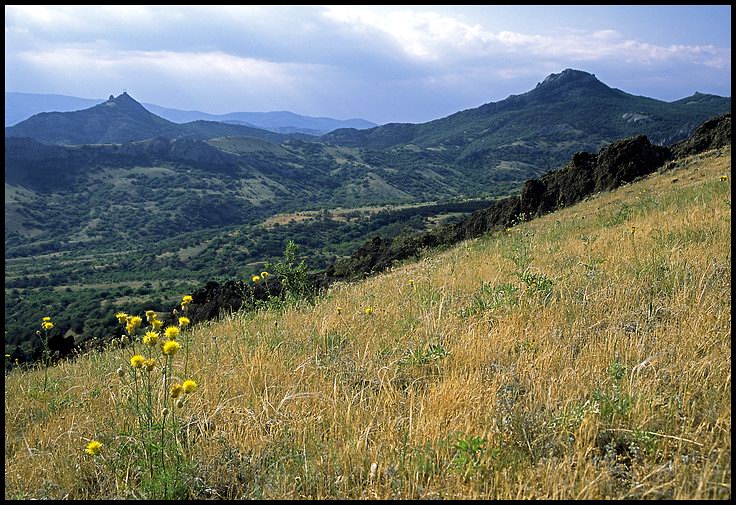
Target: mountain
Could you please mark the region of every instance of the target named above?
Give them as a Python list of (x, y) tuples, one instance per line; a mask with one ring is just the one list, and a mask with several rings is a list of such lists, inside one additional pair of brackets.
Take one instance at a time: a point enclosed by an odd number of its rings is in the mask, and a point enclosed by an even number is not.
[(14, 125), (36, 114), (43, 112), (67, 112), (90, 108), (104, 101), (104, 99), (93, 99), (74, 97), (56, 94), (43, 94), (12, 92), (5, 92), (5, 127)]
[(185, 138), (205, 140), (210, 138), (229, 135), (251, 136), (276, 141), (286, 140), (287, 136), (252, 127), (199, 120), (182, 124), (174, 123), (152, 113), (125, 92), (117, 97), (110, 96), (107, 101), (87, 109), (69, 112), (47, 112), (37, 114), (26, 120), (5, 129), (7, 137), (28, 137), (43, 143), (54, 144), (95, 144), (120, 143), (147, 139), (159, 136), (174, 138)]
[(715, 115), (730, 112), (732, 99), (697, 93), (691, 97), (672, 102), (632, 95), (605, 85), (592, 74), (579, 70), (567, 69), (559, 73), (550, 75), (529, 92), (456, 113), (447, 117), (421, 124), (393, 123), (365, 130), (341, 129), (322, 136), (322, 140), (332, 144), (404, 155), (409, 145), (415, 156), (423, 155), (428, 159), (449, 162), (458, 169), (487, 185), (500, 182), (506, 175), (516, 179), (515, 171), (538, 175), (554, 168), (578, 151), (595, 151), (617, 139), (644, 133), (654, 144), (667, 145), (687, 137), (698, 124)]
[[(286, 111), (258, 112), (235, 112), (217, 115), (198, 111), (185, 111), (142, 102), (147, 110), (163, 118), (176, 123), (184, 123), (198, 120), (217, 121), (265, 129), (279, 133), (301, 133), (318, 136), (339, 128), (354, 128), (359, 129), (375, 127), (375, 123), (361, 119), (340, 120), (326, 117), (315, 117), (305, 116)], [(55, 94), (41, 94), (5, 92), (5, 126), (11, 126), (42, 112), (67, 112), (90, 108), (104, 101), (100, 99), (88, 99)]]
[(318, 136), (340, 128), (348, 128), (363, 129), (375, 127), (375, 123), (357, 118), (344, 120), (340, 120), (327, 117), (313, 117), (301, 115), (288, 111), (254, 112), (235, 112), (217, 115), (205, 113), (198, 111), (182, 111), (148, 104), (144, 104), (150, 111), (160, 116), (175, 122), (182, 122), (200, 119), (257, 127), (281, 133), (303, 133)]
[[(525, 181), (556, 169), (578, 152), (595, 152), (618, 139), (645, 134), (653, 144), (669, 144), (685, 136), (706, 119), (730, 111), (730, 98), (700, 94), (670, 103), (632, 95), (609, 87), (587, 72), (570, 69), (549, 76), (528, 92), (422, 124), (390, 124), (365, 130), (339, 129), (318, 138), (289, 136), (241, 125), (204, 121), (177, 124), (155, 115), (126, 93), (90, 108), (73, 112), (41, 113), (6, 130), (5, 168), (6, 188), (14, 197), (6, 202), (6, 254), (22, 254), (30, 247), (41, 251), (53, 244), (35, 245), (28, 237), (55, 232), (56, 238), (84, 236), (99, 243), (120, 238), (121, 231), (89, 227), (98, 219), (112, 220), (124, 209), (142, 237), (174, 237), (184, 229), (198, 231), (255, 222), (267, 215), (296, 210), (388, 204), (412, 204), (467, 197), (496, 198), (518, 190)], [(213, 201), (221, 201), (228, 212), (208, 212)], [(139, 194), (134, 189), (144, 179), (151, 190)], [(95, 194), (83, 198), (88, 187), (95, 187)], [(102, 144), (106, 145), (66, 146), (60, 144)], [(182, 229), (167, 224), (173, 218)], [(39, 143), (60, 145), (55, 150)]]

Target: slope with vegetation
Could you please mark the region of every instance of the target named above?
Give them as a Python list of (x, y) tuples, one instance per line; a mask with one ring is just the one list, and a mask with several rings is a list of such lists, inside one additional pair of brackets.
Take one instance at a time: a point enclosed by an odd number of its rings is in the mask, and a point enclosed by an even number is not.
[[(321, 138), (285, 135), (211, 122), (173, 123), (151, 113), (125, 93), (82, 112), (40, 114), (6, 130), (5, 161), (6, 353), (21, 361), (40, 359), (41, 343), (24, 323), (52, 307), (67, 307), (58, 317), (57, 328), (75, 344), (111, 336), (116, 322), (107, 309), (143, 305), (163, 311), (175, 303), (176, 292), (189, 291), (208, 281), (246, 280), (265, 263), (276, 261), (290, 239), (298, 243), (311, 268), (322, 270), (343, 257), (348, 267), (335, 270), (336, 278), (352, 269), (350, 254), (373, 234), (382, 237), (374, 248), (389, 261), (408, 258), (418, 246), (448, 245), (447, 237), (426, 233), (427, 240), (417, 242), (403, 231), (428, 231), (431, 222), (460, 217), (479, 208), (479, 204), (515, 194), (531, 176), (547, 185), (544, 174), (568, 161), (574, 152), (595, 150), (625, 136), (646, 133), (654, 145), (687, 135), (702, 119), (730, 110), (730, 98), (700, 95), (670, 103), (634, 96), (608, 87), (586, 72), (568, 70), (549, 76), (532, 91), (421, 125), (390, 125), (365, 131), (339, 130)], [(315, 219), (264, 227), (275, 214), (320, 211)], [(350, 218), (332, 217), (337, 207), (350, 208)], [(363, 211), (362, 206), (396, 206), (384, 212)], [(80, 142), (106, 142), (110, 144), (54, 145)], [(509, 206), (509, 219), (522, 211)], [(72, 348), (66, 342), (58, 351)]]
[[(134, 337), (51, 367), (16, 368), (5, 377), (5, 498), (280, 498), (689, 499), (731, 499), (731, 150), (729, 146), (680, 158), (656, 174), (531, 221), (474, 238), (357, 283), (337, 283), (316, 300), (273, 300), (256, 311), (238, 312), (192, 327), (181, 321), (166, 347), (139, 341), (149, 325), (120, 316)], [(188, 314), (190, 306), (185, 299), (178, 315)]]

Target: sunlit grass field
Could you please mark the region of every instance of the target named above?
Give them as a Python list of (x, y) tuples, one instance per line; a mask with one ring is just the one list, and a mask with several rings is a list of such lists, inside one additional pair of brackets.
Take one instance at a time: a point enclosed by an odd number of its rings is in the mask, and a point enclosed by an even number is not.
[[(150, 330), (144, 317), (130, 344), (84, 355), (52, 367), (17, 368), (5, 376), (5, 498), (136, 499), (150, 498), (377, 499), (731, 499), (731, 152), (727, 148), (679, 161), (674, 168), (560, 211), (442, 251), (430, 251), (420, 260), (358, 283), (336, 285), (313, 303), (274, 304), (256, 313), (225, 314), (219, 321), (183, 328), (174, 339), (182, 348), (165, 356), (158, 345), (145, 345), (140, 337)], [(194, 381), (197, 389), (171, 397), (171, 384)], [(134, 355), (156, 359), (151, 371), (133, 359)]]

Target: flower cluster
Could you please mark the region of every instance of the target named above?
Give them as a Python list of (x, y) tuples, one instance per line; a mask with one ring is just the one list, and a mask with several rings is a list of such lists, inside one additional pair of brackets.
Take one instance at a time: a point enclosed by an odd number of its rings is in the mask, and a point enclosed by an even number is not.
[(182, 310), (186, 310), (189, 304), (193, 301), (193, 297), (190, 295), (184, 295), (182, 299), (181, 306)]
[(257, 283), (261, 281), (261, 280), (265, 280), (269, 275), (268, 271), (263, 271), (259, 274), (261, 275), (256, 274), (251, 277), (252, 282)]
[(42, 321), (41, 326), (44, 330), (48, 331), (54, 327), (54, 323), (51, 321), (51, 317), (46, 316), (42, 318)]

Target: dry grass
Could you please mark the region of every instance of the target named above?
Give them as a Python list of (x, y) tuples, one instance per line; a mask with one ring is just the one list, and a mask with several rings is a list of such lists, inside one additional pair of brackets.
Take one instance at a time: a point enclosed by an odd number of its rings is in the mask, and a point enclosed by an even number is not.
[[(178, 415), (182, 426), (177, 443), (183, 459), (174, 498), (280, 498), (703, 499), (731, 499), (731, 271), (730, 148), (684, 161), (679, 167), (504, 232), (474, 240), (360, 283), (338, 285), (314, 305), (305, 304), (251, 314), (233, 314), (191, 330), (190, 370), (201, 387)], [(136, 459), (133, 413), (126, 408), (125, 390), (115, 372), (131, 355), (130, 349), (113, 349), (80, 357), (49, 369), (49, 391), (43, 392), (43, 369), (15, 369), (5, 380), (5, 498), (147, 498), (157, 494)], [(102, 454), (94, 459), (82, 451), (90, 438), (103, 442)]]

